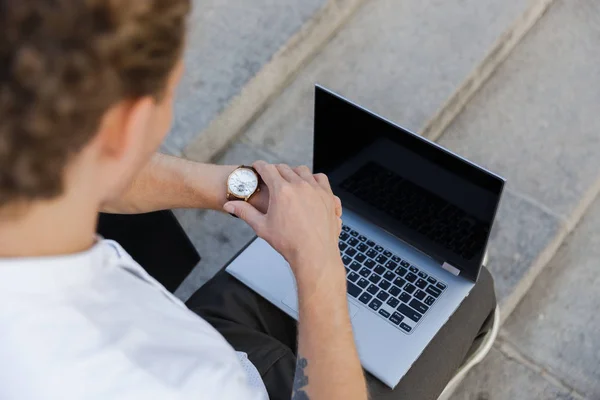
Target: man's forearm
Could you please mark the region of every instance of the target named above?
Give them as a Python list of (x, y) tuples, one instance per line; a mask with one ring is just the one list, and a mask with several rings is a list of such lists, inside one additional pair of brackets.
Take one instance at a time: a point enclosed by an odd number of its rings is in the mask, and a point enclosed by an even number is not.
[(340, 265), (340, 278), (336, 280), (336, 287), (319, 288), (318, 282), (302, 282), (302, 278), (298, 278), (299, 308), (299, 336), (298, 359), (292, 400), (301, 400), (310, 399), (314, 400), (329, 399), (367, 400), (366, 384), (354, 342), (347, 301), (343, 266)]
[(122, 197), (104, 206), (102, 211), (117, 213), (138, 213), (175, 208), (199, 208), (221, 210), (223, 205), (226, 201), (226, 194), (225, 183), (228, 175), (236, 166), (224, 166), (209, 164), (203, 164), (161, 154), (156, 154), (138, 175), (130, 187)]

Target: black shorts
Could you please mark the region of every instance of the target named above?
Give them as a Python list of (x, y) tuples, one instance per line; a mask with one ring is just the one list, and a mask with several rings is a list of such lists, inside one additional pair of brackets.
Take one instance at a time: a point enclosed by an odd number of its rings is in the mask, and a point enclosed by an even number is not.
[[(250, 360), (257, 368), (266, 386), (271, 400), (290, 400), (296, 363), (297, 339), (297, 322), (225, 272), (221, 271), (193, 295), (185, 304), (217, 329), (236, 350), (247, 353)], [(496, 302), (492, 277), (484, 267), (474, 289), (439, 332), (393, 391), (371, 375), (366, 373), (371, 399), (376, 400), (390, 399), (431, 400), (437, 399), (449, 381), (491, 328)]]

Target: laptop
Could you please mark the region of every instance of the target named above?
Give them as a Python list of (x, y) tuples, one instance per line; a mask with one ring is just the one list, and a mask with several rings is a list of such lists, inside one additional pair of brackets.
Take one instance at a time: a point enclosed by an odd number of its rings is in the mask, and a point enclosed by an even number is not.
[[(320, 86), (316, 86), (315, 103), (313, 171), (328, 174), (334, 192), (343, 202), (343, 227), (339, 240), (339, 248), (347, 273), (347, 294), (356, 345), (363, 367), (393, 389), (445, 323), (469, 294), (478, 279), (491, 231), (505, 183), (504, 179), (418, 135), (410, 132)], [(229, 273), (292, 317), (298, 319), (298, 304), (294, 277), (286, 261), (262, 239), (256, 238), (226, 267)]]

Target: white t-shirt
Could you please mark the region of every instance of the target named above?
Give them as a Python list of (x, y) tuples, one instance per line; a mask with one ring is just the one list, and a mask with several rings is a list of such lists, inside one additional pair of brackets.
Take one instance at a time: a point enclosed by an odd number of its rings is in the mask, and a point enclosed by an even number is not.
[(87, 252), (68, 256), (21, 259), (0, 259), (0, 399), (58, 399), (62, 400), (75, 399), (209, 399), (262, 400), (268, 398), (264, 385), (256, 369), (243, 353), (237, 353), (213, 327), (188, 309), (142, 269), (115, 241), (102, 240)]

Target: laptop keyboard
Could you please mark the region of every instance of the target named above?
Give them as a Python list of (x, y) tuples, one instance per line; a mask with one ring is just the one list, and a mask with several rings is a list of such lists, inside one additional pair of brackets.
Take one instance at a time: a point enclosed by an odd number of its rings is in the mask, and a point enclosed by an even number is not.
[(413, 231), (423, 235), (433, 242), (450, 250), (466, 260), (470, 260), (484, 248), (488, 236), (489, 226), (438, 196), (404, 178), (396, 173), (374, 162), (369, 162), (342, 183), (340, 187), (391, 217)]
[(344, 264), (347, 271), (347, 291), (350, 296), (403, 332), (410, 333), (414, 330), (419, 322), (446, 289), (447, 285), (436, 278), (422, 271), (416, 266), (394, 254), (370, 239), (347, 226), (343, 225), (339, 240), (339, 246)]

